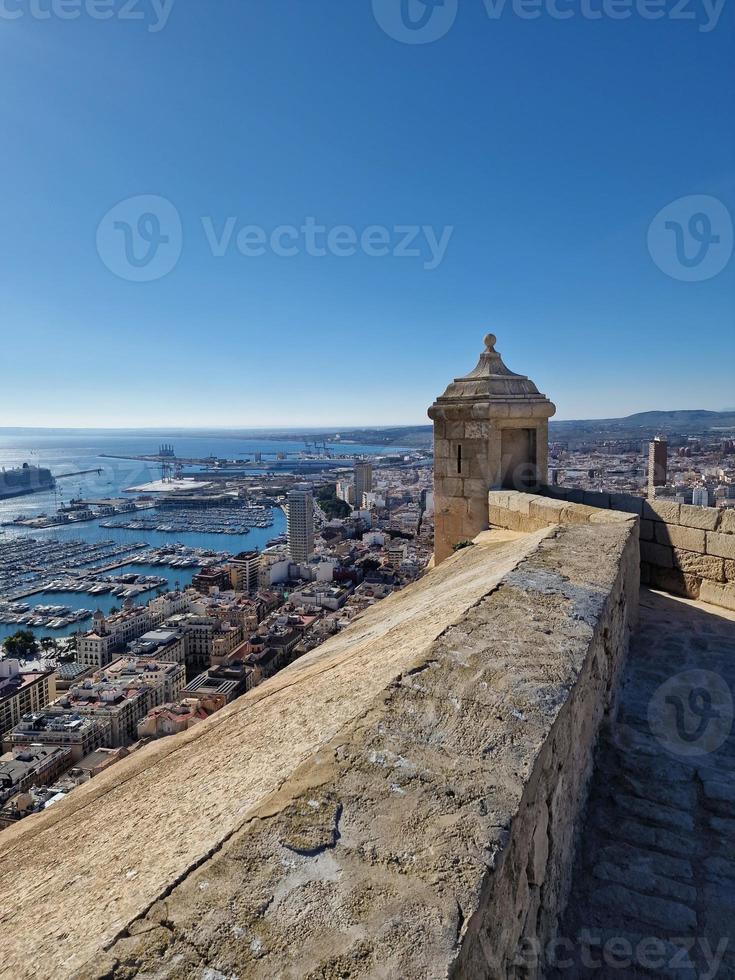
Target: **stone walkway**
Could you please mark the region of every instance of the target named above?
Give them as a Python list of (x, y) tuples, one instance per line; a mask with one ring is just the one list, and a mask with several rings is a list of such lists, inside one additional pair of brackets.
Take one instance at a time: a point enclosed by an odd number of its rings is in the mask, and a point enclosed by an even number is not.
[(573, 874), (572, 892), (556, 949), (556, 965), (545, 975), (556, 980), (580, 977), (611, 978), (735, 978), (735, 728), (732, 721), (735, 690), (735, 615), (714, 607), (643, 590), (641, 597), (641, 625), (631, 647), (614, 722), (601, 734), (586, 821)]

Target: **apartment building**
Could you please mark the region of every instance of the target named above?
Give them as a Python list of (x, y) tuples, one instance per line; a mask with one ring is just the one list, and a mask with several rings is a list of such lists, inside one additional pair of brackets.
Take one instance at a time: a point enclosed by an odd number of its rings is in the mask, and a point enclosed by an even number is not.
[(22, 671), (20, 661), (12, 659), (0, 661), (0, 739), (18, 723), (25, 714), (39, 711), (55, 698), (55, 671), (35, 672)]

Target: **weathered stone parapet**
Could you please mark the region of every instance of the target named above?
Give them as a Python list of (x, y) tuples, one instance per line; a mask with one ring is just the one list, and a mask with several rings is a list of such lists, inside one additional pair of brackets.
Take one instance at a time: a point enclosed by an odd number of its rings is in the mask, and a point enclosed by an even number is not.
[(520, 943), (551, 936), (567, 890), (575, 835), (584, 800), (598, 728), (610, 706), (636, 611), (638, 554), (633, 521), (542, 528), (524, 536), (492, 531), (399, 594), (384, 601), (334, 639), (196, 728), (136, 753), (47, 812), (6, 832), (0, 866), (4, 900), (0, 949), (2, 965), (13, 978), (132, 980), (143, 976), (264, 978), (382, 977), (409, 980), (520, 976), (513, 964)]
[[(660, 499), (650, 500), (618, 493), (595, 494), (571, 488), (555, 487), (542, 487), (539, 492), (556, 502), (593, 504), (599, 508), (640, 515), (641, 567), (642, 582), (652, 587), (693, 599), (699, 598), (732, 609), (735, 604), (735, 577), (728, 563), (735, 562), (735, 509), (703, 508)], [(504, 527), (519, 526), (517, 522), (498, 524)]]

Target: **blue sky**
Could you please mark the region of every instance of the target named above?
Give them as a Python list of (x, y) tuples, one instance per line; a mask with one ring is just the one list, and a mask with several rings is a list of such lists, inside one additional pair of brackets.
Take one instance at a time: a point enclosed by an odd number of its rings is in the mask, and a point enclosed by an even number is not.
[[(402, 43), (378, 23), (399, 24), (400, 0), (177, 0), (163, 13), (149, 0), (136, 0), (126, 14), (122, 0), (58, 0), (50, 17), (38, 19), (53, 0), (0, 0), (0, 47), (3, 219), (0, 225), (1, 424), (74, 426), (398, 424), (426, 422), (425, 409), (451, 378), (473, 368), (485, 331), (493, 329), (508, 366), (531, 377), (558, 404), (558, 418), (610, 416), (641, 410), (735, 406), (735, 263), (727, 223), (735, 212), (732, 53), (733, 7), (714, 17), (711, 4), (660, 0), (663, 19), (648, 20), (633, 0), (601, 0), (517, 0), (492, 17), (484, 0), (460, 0), (453, 26), (431, 43)], [(317, 245), (300, 230), (309, 219), (326, 229)], [(677, 225), (684, 236), (684, 264), (673, 247)], [(420, 0), (406, 0), (410, 17), (422, 14)]]

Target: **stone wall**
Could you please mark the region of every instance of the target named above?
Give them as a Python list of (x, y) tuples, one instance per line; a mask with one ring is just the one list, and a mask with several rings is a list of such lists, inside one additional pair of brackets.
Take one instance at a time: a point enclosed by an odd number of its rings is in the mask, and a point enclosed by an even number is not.
[(379, 604), (335, 638), (200, 725), (135, 753), (50, 809), (5, 832), (0, 862), (5, 911), (0, 915), (0, 963), (17, 979), (131, 980), (140, 976), (269, 978), (399, 977), (403, 980), (530, 976), (514, 965), (518, 946), (551, 937), (568, 889), (574, 843), (587, 790), (597, 732), (612, 703), (636, 612), (639, 559), (635, 517), (593, 522), (483, 535), (412, 586)]
[(735, 611), (735, 509), (717, 509), (675, 503), (660, 499), (652, 501), (626, 494), (592, 492), (560, 487), (545, 487), (541, 492), (553, 499), (591, 507), (635, 514), (640, 518), (641, 564), (642, 582), (652, 587), (686, 597), (706, 601)]

